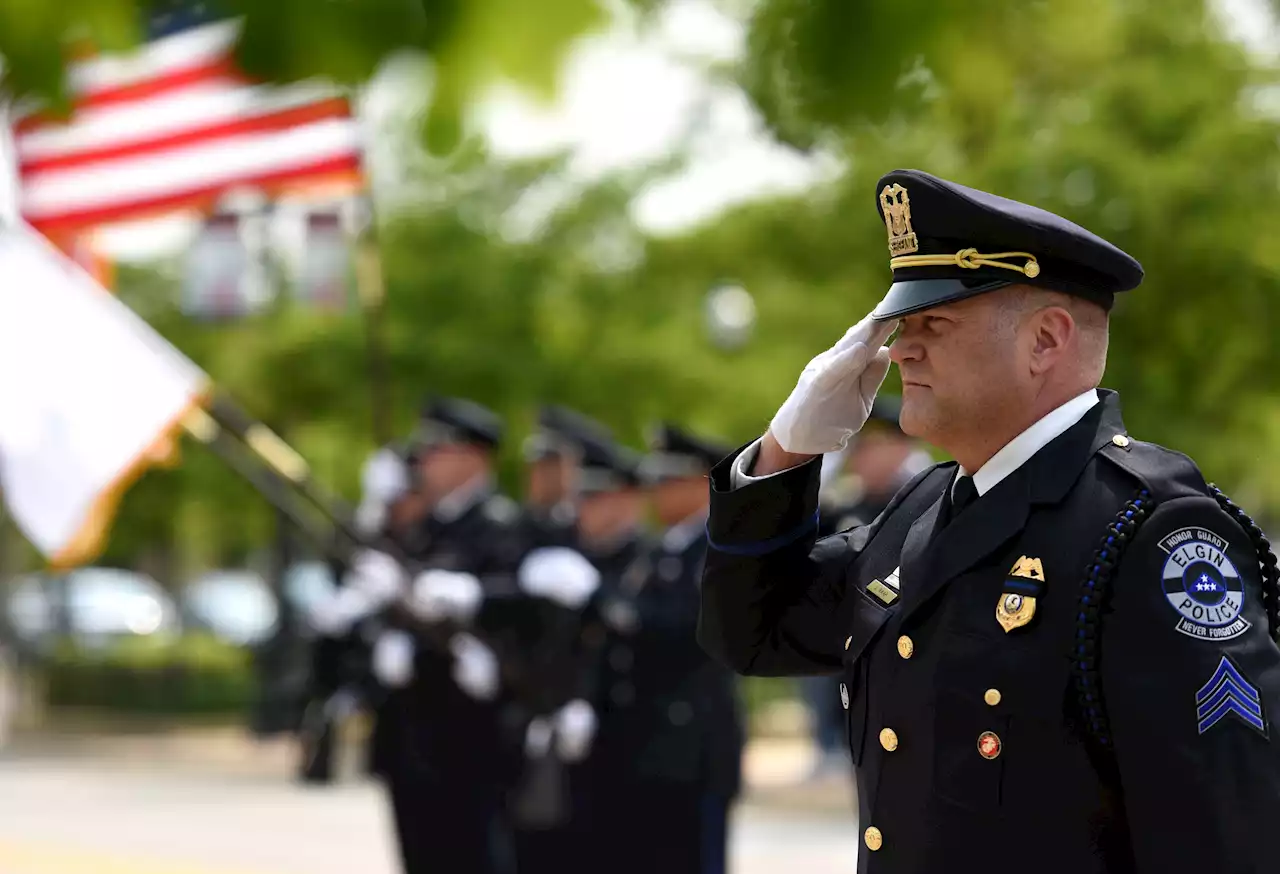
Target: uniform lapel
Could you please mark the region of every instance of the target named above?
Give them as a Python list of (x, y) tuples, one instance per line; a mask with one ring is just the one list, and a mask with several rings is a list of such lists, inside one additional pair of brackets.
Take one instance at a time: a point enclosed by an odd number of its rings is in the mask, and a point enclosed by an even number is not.
[(938, 518), (943, 503), (941, 498), (912, 525), (903, 546), (901, 561), (901, 613), (904, 621), (954, 579), (974, 567), (1022, 531), (1033, 506), (1057, 504), (1064, 498), (1094, 453), (1124, 431), (1116, 393), (1100, 389), (1101, 400), (1079, 422), (1045, 446), (1024, 465), (1012, 473), (939, 531)]
[(904, 620), (945, 586), (951, 580), (968, 570), (1022, 530), (1029, 512), (1028, 465), (1024, 465), (938, 531), (937, 519), (942, 507), (942, 498), (913, 525), (904, 544), (901, 580), (902, 592), (902, 614)]

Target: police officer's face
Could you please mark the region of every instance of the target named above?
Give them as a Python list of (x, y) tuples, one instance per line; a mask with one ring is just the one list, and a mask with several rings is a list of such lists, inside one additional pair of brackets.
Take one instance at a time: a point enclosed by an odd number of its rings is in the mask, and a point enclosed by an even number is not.
[(679, 477), (661, 481), (652, 488), (651, 498), (656, 517), (662, 526), (671, 526), (679, 523), (705, 508), (709, 495), (705, 477)]
[(847, 468), (860, 479), (864, 488), (873, 493), (878, 494), (886, 490), (896, 490), (899, 471), (914, 447), (909, 439), (894, 431), (882, 428), (865, 430), (857, 435), (851, 449)]
[(642, 518), (644, 510), (644, 495), (639, 489), (623, 489), (584, 496), (579, 505), (577, 524), (580, 535), (588, 542), (609, 540), (638, 526)]
[(489, 459), (487, 453), (481, 448), (464, 444), (440, 444), (420, 452), (417, 468), (418, 480), (423, 492), (433, 499), (440, 499), (488, 471)]
[(528, 466), (526, 498), (529, 504), (536, 507), (551, 507), (570, 498), (574, 487), (575, 466), (570, 459), (560, 455), (549, 455), (533, 462)]
[(901, 319), (900, 333), (890, 348), (891, 359), (899, 366), (903, 384), (901, 426), (904, 432), (953, 452), (968, 445), (986, 429), (1005, 420), (1012, 413), (1026, 406), (1028, 388), (1024, 368), (1019, 367), (1017, 320), (1010, 320), (1001, 305), (1000, 292), (993, 292), (927, 310)]

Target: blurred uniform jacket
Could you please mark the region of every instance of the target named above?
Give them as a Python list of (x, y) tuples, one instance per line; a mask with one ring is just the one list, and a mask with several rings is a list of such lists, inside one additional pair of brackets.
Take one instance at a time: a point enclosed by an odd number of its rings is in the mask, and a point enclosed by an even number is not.
[(899, 469), (894, 488), (883, 494), (861, 493), (851, 499), (835, 500), (820, 503), (819, 536), (826, 536), (858, 526), (870, 524), (890, 505), (898, 490), (911, 481), (914, 476), (932, 464), (924, 453), (912, 453)]
[(598, 696), (602, 720), (597, 749), (601, 767), (638, 779), (691, 784), (727, 798), (737, 796), (741, 782), (741, 755), (744, 737), (734, 675), (701, 651), (696, 638), (702, 567), (707, 549), (702, 516), (669, 530), (660, 542), (646, 545), (636, 541), (604, 563), (604, 614), (609, 615), (608, 601), (618, 598), (631, 607), (630, 631), (612, 627), (605, 640)]
[[(387, 777), (396, 771), (430, 780), (491, 782), (509, 776), (515, 729), (508, 725), (506, 689), (493, 701), (478, 701), (463, 691), (452, 678), (453, 658), (424, 641), (417, 645), (412, 683), (404, 689), (388, 691), (380, 707), (371, 750), (373, 770)], [(485, 625), (489, 601), (509, 598), (515, 591), (515, 572), (528, 547), (523, 539), (519, 506), (488, 488), (468, 496), (454, 495), (463, 505), (435, 511), (402, 538), (409, 555), (423, 569), (442, 569), (475, 574), (484, 586), (486, 601), (476, 625)], [(487, 641), (488, 635), (482, 627), (477, 636)]]
[(924, 874), (958, 871), (1100, 874), (1104, 872), (1252, 874), (1277, 870), (1271, 831), (1280, 820), (1280, 743), (1270, 722), (1280, 710), (1280, 653), (1270, 635), (1264, 600), (1276, 594), (1259, 569), (1276, 565), (1254, 525), (1218, 502), (1193, 463), (1183, 455), (1127, 438), (1115, 393), (1099, 391), (1101, 402), (967, 508), (951, 517), (955, 464), (936, 465), (903, 489), (876, 524), (814, 542), (817, 467), (810, 463), (732, 491), (729, 460), (715, 471), (700, 639), (710, 652), (745, 675), (834, 674), (843, 679), (850, 751), (857, 767), (861, 837), (858, 870), (866, 874)]
[[(547, 715), (574, 698), (585, 697), (587, 670), (581, 651), (581, 628), (588, 602), (576, 607), (545, 596), (520, 591), (501, 606), (490, 605), (489, 622), (498, 627), (503, 650), (519, 682), (518, 700), (524, 716)], [(576, 527), (572, 513), (538, 511), (525, 507), (519, 525), (520, 543), (527, 552), (548, 548), (577, 549)]]

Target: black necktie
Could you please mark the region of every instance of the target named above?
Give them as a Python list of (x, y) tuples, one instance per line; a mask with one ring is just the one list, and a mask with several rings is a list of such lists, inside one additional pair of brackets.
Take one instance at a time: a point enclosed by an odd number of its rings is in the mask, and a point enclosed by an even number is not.
[(968, 506), (979, 497), (972, 476), (962, 475), (957, 477), (951, 493), (951, 511), (948, 520), (954, 520)]

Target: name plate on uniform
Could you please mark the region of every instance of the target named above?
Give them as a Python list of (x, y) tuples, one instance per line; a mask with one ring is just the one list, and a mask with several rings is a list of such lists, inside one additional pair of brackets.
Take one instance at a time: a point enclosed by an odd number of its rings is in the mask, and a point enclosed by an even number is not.
[(879, 580), (874, 578), (867, 587), (867, 591), (879, 599), (886, 605), (892, 604), (898, 597), (898, 592)]

